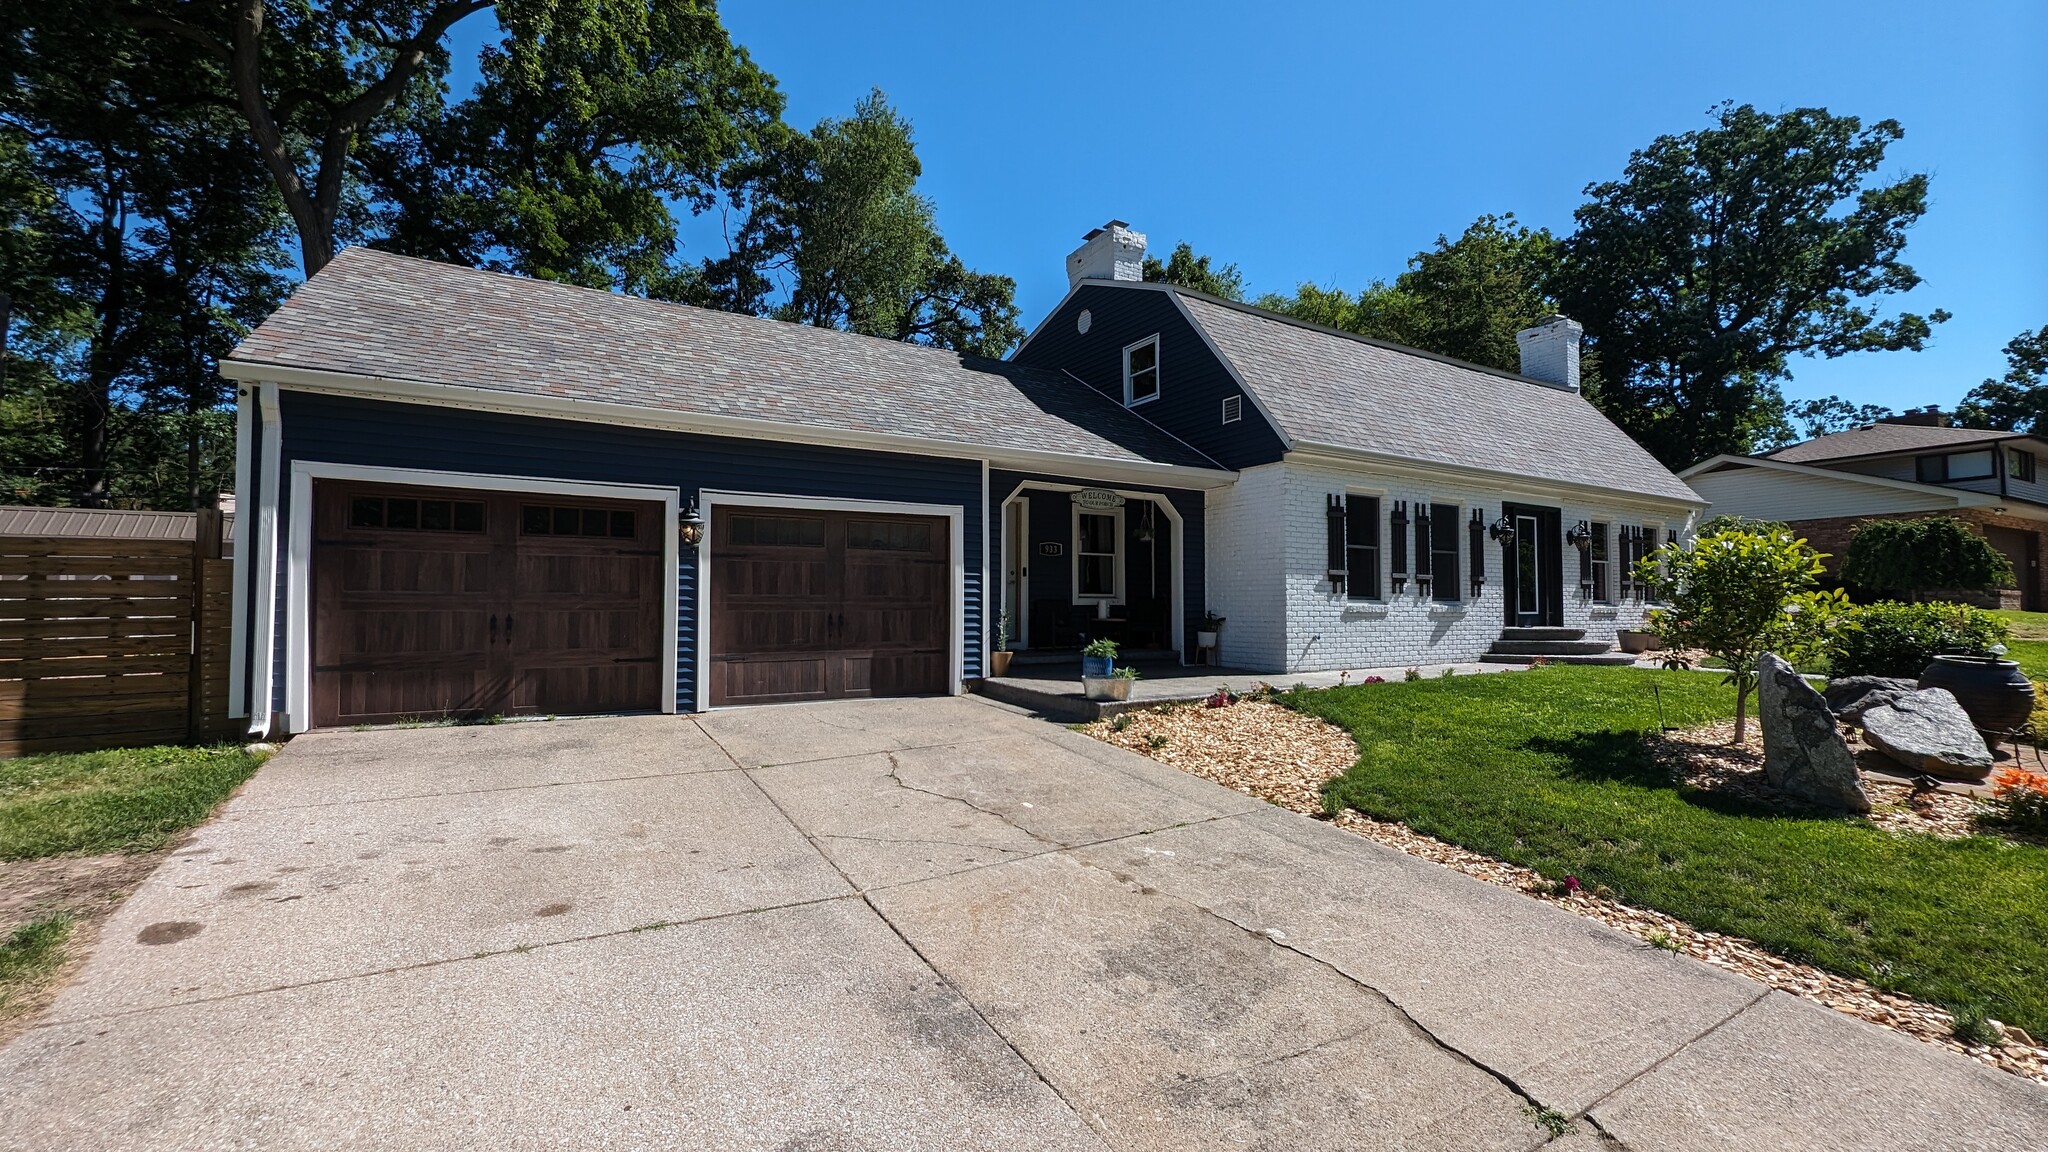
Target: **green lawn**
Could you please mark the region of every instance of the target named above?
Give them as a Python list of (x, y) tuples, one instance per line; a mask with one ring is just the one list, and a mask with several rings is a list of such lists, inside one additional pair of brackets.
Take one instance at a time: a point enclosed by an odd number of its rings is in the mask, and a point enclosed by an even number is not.
[(2038, 681), (2048, 680), (2048, 613), (2015, 611), (1999, 611), (1994, 614), (2006, 621), (2010, 630), (2010, 637), (2007, 641), (2008, 657), (2019, 662), (2023, 671), (2030, 679)]
[(1982, 1006), (1997, 1018), (2048, 1035), (2048, 850), (1984, 837), (1958, 841), (1883, 833), (1864, 820), (1774, 815), (1674, 785), (1652, 765), (1641, 740), (1659, 724), (1652, 685), (1661, 689), (1666, 722), (1684, 727), (1732, 716), (1733, 693), (1710, 674), (1559, 666), (1520, 673), (1350, 687), (1286, 694), (1285, 703), (1350, 729), (1362, 750), (1358, 764), (1327, 787), (1327, 799), (1558, 878), (1571, 874), (1588, 886), (1604, 885), (1620, 900), (1673, 915), (1704, 929), (1748, 937), (1777, 952), (1941, 1004)]
[(34, 756), (0, 761), (0, 861), (69, 854), (152, 850), (206, 818), (216, 805), (253, 773), (263, 760), (237, 746), (195, 747), (167, 746)]

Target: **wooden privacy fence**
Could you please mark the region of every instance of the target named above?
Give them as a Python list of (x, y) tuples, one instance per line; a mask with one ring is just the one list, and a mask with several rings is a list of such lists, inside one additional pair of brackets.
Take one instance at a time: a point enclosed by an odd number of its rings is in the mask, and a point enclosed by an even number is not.
[(222, 739), (237, 735), (237, 725), (227, 717), (232, 562), (221, 558), (221, 521), (218, 513), (198, 512), (193, 539), (139, 539), (78, 536), (0, 536), (0, 756)]

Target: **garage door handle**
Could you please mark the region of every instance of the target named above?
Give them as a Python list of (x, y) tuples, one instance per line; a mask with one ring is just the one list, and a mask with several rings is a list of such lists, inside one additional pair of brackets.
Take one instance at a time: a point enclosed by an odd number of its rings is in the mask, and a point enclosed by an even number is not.
[(496, 614), (492, 614), (489, 618), (489, 642), (495, 645), (497, 638), (497, 632), (498, 626)]
[(506, 640), (509, 644), (512, 638), (513, 628), (513, 616), (508, 613), (505, 618), (505, 632)]

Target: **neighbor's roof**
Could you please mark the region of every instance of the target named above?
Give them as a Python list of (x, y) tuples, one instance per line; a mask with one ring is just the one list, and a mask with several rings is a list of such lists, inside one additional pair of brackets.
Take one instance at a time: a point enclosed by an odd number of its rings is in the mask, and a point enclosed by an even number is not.
[(14, 506), (0, 506), (0, 536), (68, 537), (72, 538), (189, 541), (195, 537), (197, 516), (190, 512)]
[(350, 248), (304, 284), (232, 352), (229, 363), (301, 369), (547, 399), (601, 402), (663, 411), (958, 445), (967, 451), (1019, 449), (1128, 464), (1165, 464), (1217, 470), (1215, 462), (1095, 390), (1063, 374), (896, 342)]
[(2010, 432), (1925, 425), (1876, 423), (1842, 432), (1825, 435), (1764, 454), (1766, 458), (1791, 463), (1807, 463), (1856, 457), (1950, 448), (2026, 437)]
[(1698, 505), (1704, 500), (1578, 394), (1514, 375), (1309, 324), (1180, 288), (1176, 293), (1291, 441), (1624, 492)]

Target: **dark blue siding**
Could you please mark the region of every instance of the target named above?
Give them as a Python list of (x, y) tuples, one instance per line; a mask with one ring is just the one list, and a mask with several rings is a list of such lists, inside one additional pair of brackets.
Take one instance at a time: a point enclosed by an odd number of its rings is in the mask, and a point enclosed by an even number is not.
[[(704, 489), (769, 494), (957, 505), (963, 508), (961, 549), (965, 567), (963, 676), (981, 675), (983, 515), (982, 466), (980, 461), (861, 451), (751, 439), (715, 437), (569, 421), (560, 421), (286, 391), (281, 396), (283, 443), (281, 474), (288, 477), (294, 460), (549, 478), (601, 483), (677, 486), (688, 500)], [(694, 711), (696, 696), (696, 555), (685, 549), (679, 559), (678, 708)], [(283, 707), (281, 584), (273, 699)], [(280, 509), (280, 540), (289, 540), (288, 509)]]
[[(1160, 335), (1160, 398), (1132, 410), (1230, 469), (1238, 470), (1280, 459), (1285, 443), (1246, 396), (1240, 421), (1222, 424), (1222, 400), (1242, 392), (1233, 376), (1165, 291), (1104, 286), (1083, 287), (1049, 317), (1014, 359), (1021, 364), (1066, 371), (1122, 403), (1123, 348), (1154, 334)], [(1088, 333), (1078, 333), (1077, 318), (1084, 309), (1091, 313)]]
[[(1205, 533), (1204, 494), (1200, 491), (1139, 484), (1107, 484), (1071, 477), (994, 470), (990, 471), (988, 521), (991, 526), (990, 562), (998, 576), (989, 582), (987, 611), (991, 619), (1002, 610), (1008, 587), (1000, 566), (1004, 564), (1002, 504), (1022, 483), (1035, 482), (1086, 487), (1106, 487), (1128, 492), (1148, 492), (1163, 495), (1181, 518), (1183, 599), (1181, 607), (1184, 643), (1190, 644), (1207, 604), (1204, 577)], [(1040, 540), (1058, 540), (1071, 549), (1072, 522), (1069, 502), (1063, 498), (1030, 501), (1029, 546), (1033, 551)], [(1064, 556), (1043, 568), (1033, 567), (1033, 594), (1064, 599), (1071, 595), (1071, 564)], [(1029, 557), (1034, 564), (1041, 558)]]

